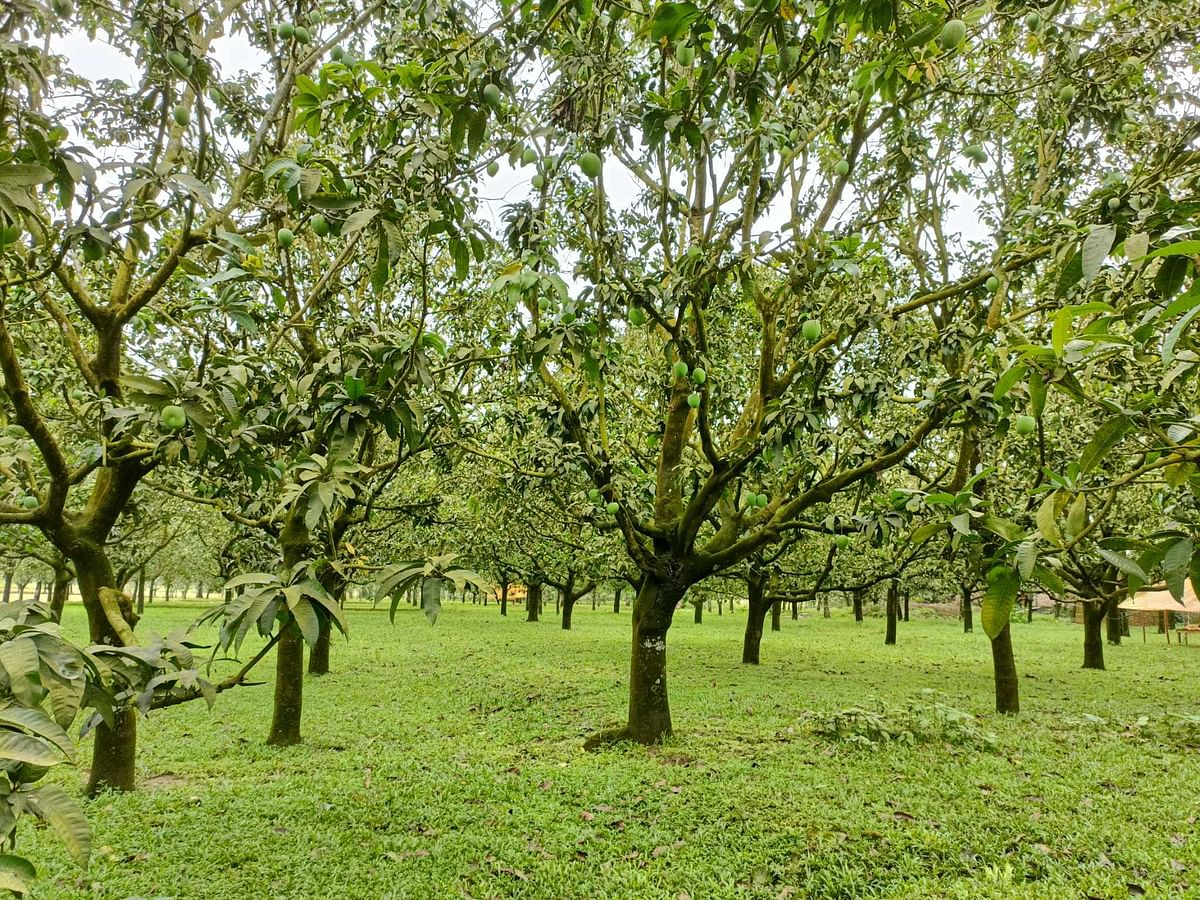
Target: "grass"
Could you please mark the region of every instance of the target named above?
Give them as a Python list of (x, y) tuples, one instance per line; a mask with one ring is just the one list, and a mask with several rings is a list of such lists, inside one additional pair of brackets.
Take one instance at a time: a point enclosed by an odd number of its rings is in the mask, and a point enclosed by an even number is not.
[[(1047, 621), (1014, 626), (1024, 713), (1009, 720), (993, 715), (987, 638), (943, 619), (902, 622), (898, 647), (884, 648), (881, 620), (810, 616), (764, 636), (762, 667), (739, 664), (744, 610), (692, 624), (690, 610), (681, 612), (670, 636), (670, 685), (677, 737), (664, 747), (581, 751), (586, 734), (619, 721), (625, 701), (629, 617), (580, 606), (572, 632), (561, 632), (551, 611), (536, 625), (486, 608), (452, 603), (432, 630), (417, 611), (403, 608), (393, 629), (381, 612), (351, 611), (352, 641), (334, 646), (334, 674), (306, 684), (304, 745), (287, 750), (265, 747), (271, 691), (267, 685), (225, 693), (210, 713), (201, 703), (161, 711), (142, 723), (139, 792), (88, 803), (96, 851), (86, 874), (73, 867), (45, 830), (27, 829), (20, 845), (42, 870), (35, 897), (309, 898), (346, 897), (696, 898), (878, 897), (915, 898), (1200, 896), (1200, 755), (1195, 734), (1170, 733), (1171, 715), (1194, 715), (1200, 647), (1167, 647), (1160, 635), (1106, 649), (1108, 672), (1081, 671), (1081, 627)], [(868, 745), (818, 734), (823, 718), (857, 706), (919, 729), (916, 742)], [(909, 709), (934, 702), (973, 714), (963, 727), (993, 743), (923, 729)], [(168, 630), (194, 618), (195, 609), (152, 607), (138, 629)], [(68, 627), (81, 629), (79, 610), (71, 609)]]

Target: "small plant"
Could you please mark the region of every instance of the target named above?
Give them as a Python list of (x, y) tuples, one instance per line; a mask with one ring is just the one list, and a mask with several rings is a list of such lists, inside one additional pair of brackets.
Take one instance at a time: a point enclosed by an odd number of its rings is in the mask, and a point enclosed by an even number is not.
[(894, 708), (878, 702), (875, 709), (857, 706), (817, 716), (814, 730), (822, 737), (874, 750), (885, 744), (911, 744), (939, 742), (959, 746), (994, 748), (996, 741), (995, 736), (979, 728), (974, 715), (938, 701), (936, 691), (926, 690), (901, 708)]

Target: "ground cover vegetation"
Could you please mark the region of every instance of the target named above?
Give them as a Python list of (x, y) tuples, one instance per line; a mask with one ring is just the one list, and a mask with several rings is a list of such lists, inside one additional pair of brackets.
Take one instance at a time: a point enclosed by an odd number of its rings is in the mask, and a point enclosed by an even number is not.
[[(1123, 600), (1151, 588), (1174, 599), (1161, 621), (1168, 637), (1200, 580), (1197, 373), (1200, 4), (1192, 0), (698, 2), (368, 2), (11, 0), (0, 12), (0, 748), (0, 890), (167, 892), (173, 859), (209, 886), (221, 880), (182, 846), (187, 803), (220, 805), (240, 843), (271, 803), (254, 789), (278, 776), (282, 839), (318, 794), (317, 757), (338, 773), (339, 847), (398, 796), (370, 785), (406, 777), (423, 808), (406, 838), (393, 830), (303, 868), (239, 855), (237, 864), (300, 896), (355, 878), (369, 892), (628, 896), (632, 892), (973, 896), (1189, 889), (1196, 722), (1181, 696), (1195, 667), (1186, 647), (1129, 646)], [(149, 849), (97, 853), (92, 831), (127, 845), (140, 816)], [(1136, 849), (1127, 836), (1151, 822), (1153, 795), (1173, 824)], [(915, 599), (957, 610), (961, 626), (909, 616)], [(1040, 603), (1082, 623), (1027, 623)], [(507, 683), (524, 685), (519, 715), (504, 716)], [(499, 833), (506, 851), (471, 852)], [(661, 818), (634, 813), (653, 793)]]

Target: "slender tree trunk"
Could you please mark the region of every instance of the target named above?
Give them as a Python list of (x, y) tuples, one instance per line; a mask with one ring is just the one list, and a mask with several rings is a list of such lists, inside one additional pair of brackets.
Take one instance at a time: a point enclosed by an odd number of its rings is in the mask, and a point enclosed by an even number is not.
[(897, 623), (899, 611), (899, 602), (898, 591), (894, 582), (890, 582), (887, 589), (886, 600), (886, 622), (885, 645), (895, 645), (897, 641)]
[[(310, 652), (308, 667), (308, 674), (315, 676), (322, 676), (330, 673), (330, 661), (333, 621), (331, 616), (323, 612), (318, 612), (319, 629), (317, 639)], [(340, 605), (344, 603), (347, 585), (345, 579), (331, 567), (326, 567), (319, 576), (319, 581), (331, 599)]]
[(764, 575), (752, 571), (746, 577), (748, 600), (748, 610), (743, 643), (742, 664), (760, 665), (760, 649), (766, 615), (770, 607), (764, 596), (766, 579)]
[(860, 623), (864, 621), (863, 590), (854, 590), (852, 598), (855, 622)]
[(3, 603), (10, 603), (13, 581), (13, 574), (10, 572), (6, 572), (4, 576), (3, 595)]
[[(112, 726), (102, 722), (96, 727), (91, 766), (86, 792), (90, 798), (106, 791), (133, 791), (135, 784), (137, 710), (128, 708), (115, 709)], [(116, 590), (114, 571), (103, 547), (79, 539), (69, 548), (89, 622), (89, 636), (93, 644), (124, 646), (125, 642), (112, 626), (99, 599), (101, 589)], [(132, 608), (121, 611), (131, 629), (136, 624), (137, 618)]]
[(1105, 618), (1106, 626), (1106, 637), (1109, 644), (1114, 645), (1120, 645), (1123, 631), (1122, 624), (1125, 615), (1118, 609), (1112, 609)]
[[(18, 585), (18, 602), (23, 602), (25, 598), (25, 589), (28, 582), (20, 582)], [(1160, 634), (1161, 632), (1161, 626), (1160, 628)]]
[(35, 604), (40, 601), (42, 590), (42, 583), (40, 579), (36, 579), (34, 582), (34, 594), (32, 599)]
[(508, 603), (509, 582), (506, 578), (501, 581), (500, 611), (501, 617), (507, 617)]
[(781, 613), (782, 601), (776, 600), (771, 606), (771, 631), (776, 632), (781, 631)]
[(903, 621), (907, 622), (910, 621), (910, 594), (906, 591), (903, 595)]
[(973, 633), (973, 618), (972, 591), (973, 587), (970, 583), (964, 582), (960, 587), (962, 594), (961, 604), (964, 633)]
[(55, 621), (61, 622), (64, 609), (68, 599), (72, 578), (71, 571), (64, 566), (56, 569), (55, 573), (51, 598), (51, 611)]
[(620, 613), (621, 600), (623, 589), (623, 585), (618, 584), (615, 589), (614, 596), (614, 602), (613, 611), (616, 615)]
[(829, 592), (826, 592), (823, 597), (822, 609), (823, 611), (823, 618), (830, 619), (832, 614), (831, 611)]
[(576, 600), (569, 592), (561, 596), (561, 624), (562, 630), (571, 630), (573, 612)]
[(703, 616), (703, 600), (693, 602), (694, 612), (694, 624), (702, 624)]
[(791, 604), (791, 617), (793, 621), (798, 621), (798, 613), (799, 605), (798, 601), (793, 600)]
[(136, 589), (137, 614), (140, 616), (144, 613), (145, 603), (145, 592), (146, 582), (145, 571), (144, 566), (139, 568)]
[[(280, 630), (280, 638), (276, 646), (276, 676), (273, 712), (267, 744), (277, 746), (290, 746), (300, 743), (303, 700), (304, 670), (304, 641), (300, 628), (291, 614), (287, 612), (277, 626)], [(309, 555), (310, 538), (300, 510), (291, 510), (280, 536), (283, 569), (289, 571)]]
[(527, 616), (526, 621), (531, 622), (535, 622), (539, 621), (539, 617), (542, 594), (542, 585), (540, 581), (531, 581), (527, 586), (527, 595), (526, 600)]
[(1000, 714), (1015, 714), (1019, 712), (1019, 686), (1011, 638), (1011, 628), (1009, 624), (1005, 624), (1004, 628), (991, 642), (994, 674), (996, 709)]
[(1083, 605), (1084, 643), (1084, 649), (1083, 668), (1105, 670), (1104, 653), (1104, 645), (1101, 626), (1105, 616), (1105, 608), (1103, 603), (1096, 601), (1085, 601)]
[(292, 746), (300, 743), (303, 698), (304, 642), (299, 627), (290, 613), (279, 626), (282, 630), (282, 635), (276, 646), (276, 678), (273, 714), (267, 744), (275, 746)]

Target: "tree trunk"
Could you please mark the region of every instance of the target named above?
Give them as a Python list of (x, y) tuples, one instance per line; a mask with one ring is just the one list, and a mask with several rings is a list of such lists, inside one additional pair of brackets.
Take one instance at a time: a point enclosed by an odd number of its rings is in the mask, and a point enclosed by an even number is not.
[(506, 577), (501, 583), (500, 610), (501, 617), (507, 617), (509, 583)]
[(905, 622), (910, 621), (910, 594), (906, 591), (903, 595), (903, 613), (902, 617)]
[(51, 611), (55, 621), (60, 622), (68, 599), (72, 578), (70, 570), (64, 567), (55, 570), (51, 601)]
[(1123, 631), (1122, 622), (1124, 615), (1120, 610), (1113, 609), (1105, 618), (1106, 626), (1106, 637), (1109, 644), (1114, 645), (1120, 645)]
[(531, 622), (535, 622), (539, 621), (539, 617), (542, 592), (542, 584), (538, 581), (531, 581), (527, 587), (527, 595), (526, 600), (527, 616), (526, 621)]
[[(326, 613), (318, 611), (319, 630), (317, 639), (310, 652), (308, 667), (308, 674), (315, 676), (322, 676), (330, 673), (330, 660), (333, 618)], [(344, 604), (347, 586), (345, 579), (331, 567), (326, 567), (319, 576), (319, 581), (331, 599), (340, 605)]]
[(792, 601), (791, 606), (791, 617), (793, 621), (798, 621), (798, 612), (799, 606), (798, 601)]
[(304, 650), (304, 641), (299, 627), (292, 616), (288, 614), (285, 621), (279, 624), (282, 634), (276, 646), (276, 677), (273, 714), (267, 744), (275, 746), (292, 746), (300, 743), (303, 696)]
[(3, 603), (10, 603), (13, 581), (13, 574), (10, 572), (6, 572), (4, 577), (3, 594)]
[(775, 601), (771, 606), (771, 631), (776, 632), (781, 631), (781, 613), (782, 601)]
[(770, 605), (764, 597), (766, 577), (752, 572), (746, 576), (748, 599), (748, 610), (744, 636), (742, 663), (760, 665), (760, 647), (763, 634), (765, 618)]
[(831, 618), (832, 614), (831, 612), (830, 597), (828, 592), (826, 592), (823, 597), (822, 607), (823, 613), (823, 618), (827, 619)]
[(614, 595), (614, 604), (613, 611), (616, 615), (620, 613), (621, 598), (623, 590), (623, 585), (617, 585)]
[(863, 594), (863, 590), (854, 590), (852, 599), (854, 612), (854, 618), (857, 623), (861, 623), (864, 621)]
[(561, 624), (562, 630), (571, 630), (573, 611), (577, 599), (572, 596), (572, 592), (569, 591), (561, 595)]
[[(96, 726), (91, 768), (86, 790), (88, 797), (94, 797), (105, 791), (133, 791), (135, 784), (137, 710), (127, 708), (114, 710), (114, 720), (111, 726), (102, 722)], [(101, 589), (116, 590), (115, 577), (111, 564), (103, 547), (81, 540), (68, 547), (76, 571), (81, 595), (89, 619), (89, 636), (92, 643), (124, 646), (125, 642), (112, 626), (99, 599)], [(131, 630), (136, 624), (137, 618), (131, 608), (121, 610)], [(128, 606), (127, 596), (123, 605)]]
[(144, 613), (145, 603), (145, 588), (146, 584), (145, 571), (144, 567), (140, 567), (138, 573), (136, 592), (137, 610), (139, 617)]
[(886, 622), (885, 645), (895, 645), (897, 641), (897, 623), (899, 612), (899, 600), (898, 591), (894, 582), (888, 584), (886, 596)]
[(330, 670), (330, 654), (332, 631), (332, 620), (330, 616), (318, 614), (319, 618), (319, 626), (318, 637), (310, 652), (308, 666), (308, 675), (321, 676), (328, 674)]
[[(276, 746), (290, 746), (300, 743), (304, 676), (304, 639), (297, 622), (291, 614), (287, 612), (277, 626), (280, 630), (280, 638), (276, 646), (276, 681), (274, 691), (272, 720), (266, 743)], [(289, 513), (280, 536), (283, 571), (289, 572), (309, 555), (310, 537), (301, 512), (293, 508)]]
[(39, 602), (42, 591), (42, 583), (39, 578), (34, 581), (34, 589), (33, 602), (35, 603)]
[(673, 734), (667, 689), (666, 638), (674, 610), (684, 591), (666, 592), (650, 578), (645, 578), (636, 598), (633, 616), (629, 709), (624, 738), (645, 744), (657, 743)]
[(1105, 616), (1105, 608), (1103, 603), (1096, 601), (1086, 601), (1083, 603), (1084, 649), (1083, 668), (1101, 670), (1105, 669), (1102, 631), (1101, 626)]
[(961, 604), (964, 633), (973, 633), (973, 627), (972, 585), (964, 582), (960, 587), (962, 594)]
[(1019, 712), (1019, 686), (1012, 646), (1010, 625), (1006, 623), (1001, 631), (991, 642), (994, 674), (996, 709), (1000, 714), (1015, 714)]
[(703, 601), (693, 601), (694, 613), (694, 624), (702, 624), (703, 612)]

